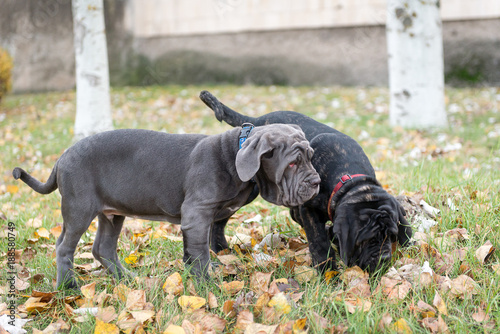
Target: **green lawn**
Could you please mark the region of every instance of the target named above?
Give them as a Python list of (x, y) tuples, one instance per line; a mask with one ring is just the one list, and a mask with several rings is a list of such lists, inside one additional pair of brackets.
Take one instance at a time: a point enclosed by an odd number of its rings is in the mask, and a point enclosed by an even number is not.
[[(16, 300), (18, 316), (33, 320), (24, 325), (28, 332), (53, 328), (68, 328), (73, 333), (102, 332), (163, 333), (169, 325), (182, 326), (187, 333), (216, 331), (257, 333), (259, 324), (265, 332), (302, 333), (348, 332), (355, 333), (397, 332), (406, 333), (444, 332), (448, 327), (450, 333), (500, 333), (500, 258), (497, 250), (500, 240), (500, 88), (446, 89), (449, 128), (429, 131), (405, 130), (388, 124), (388, 90), (384, 88), (213, 86), (160, 87), (112, 89), (111, 97), (115, 128), (142, 128), (175, 133), (219, 133), (231, 127), (217, 121), (210, 110), (198, 98), (199, 92), (205, 88), (235, 110), (255, 116), (276, 110), (292, 110), (304, 113), (349, 135), (358, 141), (367, 153), (383, 186), (394, 196), (405, 195), (417, 201), (422, 200), (441, 210), (432, 229), (417, 235), (417, 244), (407, 249), (397, 249), (390, 274), (370, 277), (340, 263), (340, 275), (321, 277), (307, 267), (310, 262), (301, 228), (290, 219), (286, 208), (274, 206), (260, 199), (241, 209), (228, 226), (225, 234), (235, 242), (230, 254), (217, 257), (224, 264), (215, 272), (213, 282), (197, 285), (182, 267), (182, 245), (179, 228), (170, 224), (128, 219), (119, 242), (119, 254), (125, 265), (139, 275), (135, 281), (118, 283), (103, 273), (89, 255), (95, 232), (94, 224), (84, 236), (77, 250), (79, 279), (87, 286), (78, 300), (70, 291), (41, 296), (37, 291), (53, 292), (55, 276), (55, 241), (61, 221), (58, 191), (44, 197), (11, 177), (12, 168), (20, 166), (39, 179), (46, 180), (56, 160), (72, 143), (75, 102), (75, 92), (16, 95), (7, 96), (0, 107), (0, 220), (5, 228), (0, 233), (0, 257), (7, 269), (8, 222), (15, 223), (16, 269), (18, 273), (16, 298), (8, 298), (9, 286), (4, 284), (7, 270), (2, 271), (1, 303)], [(269, 233), (281, 233), (281, 245), (251, 252), (243, 243), (257, 244)], [(186, 298), (179, 295), (203, 297), (208, 303), (194, 311), (179, 306)], [(163, 289), (165, 280), (177, 272), (183, 280)], [(427, 275), (412, 275), (427, 262), (434, 273)], [(79, 314), (77, 309), (98, 308), (98, 316)], [(0, 313), (7, 313), (7, 304), (0, 304)], [(253, 216), (257, 222), (243, 222)], [(223, 289), (223, 282), (232, 283)]]

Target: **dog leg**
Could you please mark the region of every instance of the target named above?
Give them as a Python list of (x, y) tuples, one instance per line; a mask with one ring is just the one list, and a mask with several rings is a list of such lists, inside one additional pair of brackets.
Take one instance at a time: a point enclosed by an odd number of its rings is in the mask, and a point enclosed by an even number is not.
[(309, 242), (309, 247), (313, 263), (313, 266), (323, 273), (331, 269), (333, 270), (337, 269), (335, 255), (336, 257), (335, 251), (332, 247), (325, 230), (325, 226), (326, 220), (322, 218), (324, 214), (315, 210), (301, 206), (292, 208), (290, 211), (292, 218), (304, 228), (308, 240), (314, 240), (314, 242)]
[[(213, 217), (205, 212), (198, 213), (188, 209), (189, 210), (182, 210), (182, 217), (181, 228), (183, 235), (183, 239), (184, 255), (183, 259), (185, 264), (190, 270), (193, 275), (202, 280), (206, 280), (209, 278), (208, 271), (210, 263), (210, 255), (209, 248), (211, 223), (209, 217)], [(186, 205), (183, 205), (183, 209), (190, 206)]]
[(89, 214), (89, 210), (81, 205), (81, 207), (68, 207), (68, 203), (78, 203), (78, 201), (65, 201), (63, 196), (61, 204), (61, 208), (63, 219), (63, 229), (61, 234), (56, 243), (57, 280), (57, 288), (60, 289), (66, 288), (71, 289), (78, 289), (77, 283), (74, 277), (73, 267), (74, 255), (77, 245), (81, 237), (90, 225), (97, 212)]
[(229, 248), (227, 241), (225, 237), (224, 231), (229, 218), (220, 220), (213, 223), (211, 228), (210, 235), (210, 247), (213, 252), (218, 253), (224, 250)]
[(97, 232), (92, 251), (94, 256), (108, 271), (114, 275), (117, 280), (120, 280), (124, 278), (133, 276), (133, 274), (122, 266), (118, 258), (117, 251), (117, 246), (118, 240), (124, 221), (125, 217), (116, 215), (114, 216), (112, 221), (108, 219), (103, 213), (98, 215), (99, 223)]

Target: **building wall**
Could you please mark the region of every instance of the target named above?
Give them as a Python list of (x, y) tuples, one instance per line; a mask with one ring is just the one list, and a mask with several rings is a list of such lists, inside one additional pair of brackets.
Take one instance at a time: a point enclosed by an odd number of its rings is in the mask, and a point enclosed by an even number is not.
[[(189, 0), (177, 1), (155, 0), (105, 0), (106, 22), (111, 78), (113, 84), (148, 84), (222, 82), (299, 85), (304, 84), (387, 85), (387, 70), (385, 30), (385, 0), (213, 0), (201, 1)], [(73, 29), (70, 0), (0, 0), (0, 46), (7, 48), (14, 58), (14, 91), (68, 90), (74, 87)], [(447, 0), (442, 2), (443, 32), (446, 71), (449, 83), (500, 84), (500, 2), (496, 0)]]

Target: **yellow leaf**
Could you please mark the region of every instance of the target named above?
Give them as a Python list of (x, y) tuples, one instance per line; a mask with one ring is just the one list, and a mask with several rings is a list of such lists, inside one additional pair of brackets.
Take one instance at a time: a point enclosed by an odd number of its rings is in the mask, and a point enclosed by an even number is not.
[(330, 270), (332, 271), (327, 271), (325, 274), (325, 280), (328, 285), (329, 283), (329, 282), (339, 274), (339, 272), (334, 270)]
[(123, 284), (120, 284), (114, 288), (113, 291), (113, 292), (121, 302), (125, 302), (127, 299), (128, 294), (132, 291), (132, 290)]
[(130, 311), (130, 313), (133, 317), (136, 320), (142, 323), (143, 323), (151, 319), (155, 316), (155, 311), (153, 310), (139, 310), (137, 311)]
[(183, 327), (170, 324), (165, 330), (163, 333), (164, 334), (184, 334), (186, 333)]
[(266, 292), (262, 294), (257, 300), (254, 307), (254, 312), (257, 316), (261, 313), (263, 308), (268, 304), (270, 300), (270, 296), (269, 293)]
[(227, 283), (228, 282), (223, 282), (222, 285), (222, 291), (231, 295), (235, 295), (236, 294), (243, 289), (245, 283), (243, 282), (245, 281), (234, 281)]
[(307, 322), (307, 318), (301, 318), (303, 319), (298, 319), (294, 322), (293, 327), (293, 333), (299, 333), (303, 331), (304, 331)]
[(353, 314), (357, 311), (368, 312), (373, 304), (368, 300), (367, 300), (360, 298), (354, 298), (356, 299), (349, 300), (345, 300), (345, 304), (349, 313)]
[(181, 307), (184, 311), (193, 311), (202, 307), (206, 304), (206, 300), (202, 297), (190, 296), (182, 295), (184, 296), (179, 297), (178, 302)]
[(137, 263), (138, 259), (138, 256), (134, 253), (132, 253), (124, 259), (127, 264), (133, 264)]
[(412, 332), (412, 331), (407, 322), (402, 318), (401, 318), (397, 320), (391, 327), (396, 333), (401, 334), (411, 334)]
[(7, 188), (7, 192), (9, 192), (11, 194), (15, 194), (19, 191), (19, 187), (16, 185), (7, 185), (6, 190)]
[(89, 284), (88, 284), (81, 287), (81, 291), (84, 297), (88, 299), (93, 299), (93, 298), (95, 294), (95, 289), (96, 283), (94, 282)]
[(94, 330), (94, 334), (119, 334), (120, 332), (119, 328), (115, 325), (113, 324), (106, 323), (97, 318), (96, 319), (96, 325)]
[(433, 304), (436, 307), (440, 314), (444, 315), (448, 315), (447, 309), (446, 305), (444, 301), (441, 297), (437, 291), (434, 297)]
[(176, 272), (167, 277), (167, 278), (163, 286), (163, 290), (167, 293), (175, 295), (179, 295), (183, 293), (184, 289), (183, 283), (181, 275), (177, 272)]
[(50, 239), (50, 235), (49, 231), (45, 228), (41, 227), (43, 228), (39, 228), (34, 234), (36, 238), (39, 238)]
[(56, 226), (50, 229), (50, 233), (56, 238), (58, 238), (62, 232), (62, 227), (63, 226), (59, 225), (57, 226)]
[(268, 304), (268, 306), (272, 307), (277, 311), (281, 313), (287, 314), (291, 311), (291, 307), (285, 295), (281, 292), (272, 297)]

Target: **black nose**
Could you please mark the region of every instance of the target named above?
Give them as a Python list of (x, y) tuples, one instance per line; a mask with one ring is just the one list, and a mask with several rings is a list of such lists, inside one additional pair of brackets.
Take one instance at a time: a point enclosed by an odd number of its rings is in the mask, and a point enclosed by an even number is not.
[(310, 185), (314, 187), (319, 186), (319, 185), (321, 181), (322, 180), (318, 177), (314, 177), (308, 180), (308, 181)]

